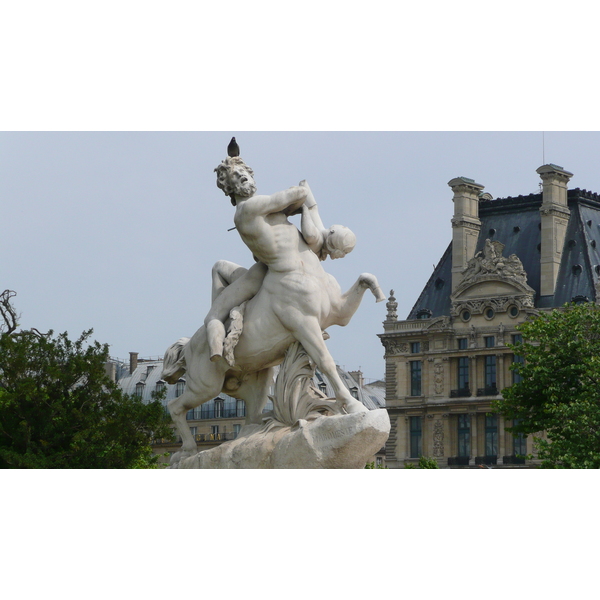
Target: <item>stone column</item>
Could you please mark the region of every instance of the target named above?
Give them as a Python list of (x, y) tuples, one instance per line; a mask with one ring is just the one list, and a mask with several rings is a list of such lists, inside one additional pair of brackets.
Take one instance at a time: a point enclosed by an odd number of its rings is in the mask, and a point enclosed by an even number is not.
[(496, 370), (497, 378), (497, 388), (500, 392), (505, 386), (504, 359), (504, 354), (497, 354), (496, 356), (497, 366)]
[(497, 464), (503, 464), (503, 458), (506, 454), (505, 424), (504, 418), (499, 415), (498, 418), (498, 438), (499, 444), (498, 451)]
[(453, 292), (462, 279), (462, 271), (466, 268), (468, 261), (474, 257), (481, 224), (478, 214), (479, 193), (485, 188), (471, 179), (459, 176), (448, 183), (454, 193), (454, 215), (452, 219), (453, 234), (452, 243), (452, 288)]
[(478, 445), (477, 441), (478, 435), (478, 426), (477, 419), (478, 415), (475, 413), (470, 413), (470, 424), (471, 432), (470, 430), (471, 440), (471, 455), (469, 463), (470, 465), (474, 465), (476, 456), (478, 456)]
[(543, 181), (543, 197), (541, 211), (541, 285), (540, 292), (541, 296), (554, 295), (556, 282), (559, 270), (570, 212), (567, 202), (567, 185), (573, 174), (554, 164), (540, 166), (537, 171)]

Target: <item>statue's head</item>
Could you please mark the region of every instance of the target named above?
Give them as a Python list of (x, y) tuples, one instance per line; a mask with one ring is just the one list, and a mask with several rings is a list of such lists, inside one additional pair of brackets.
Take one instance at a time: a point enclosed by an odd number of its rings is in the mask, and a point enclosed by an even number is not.
[(256, 192), (256, 186), (253, 175), (253, 170), (248, 166), (244, 162), (240, 157), (228, 157), (214, 170), (217, 174), (217, 187), (232, 198), (232, 202), (235, 206), (234, 196), (245, 198), (252, 197)]
[(325, 247), (327, 252), (332, 259), (342, 258), (354, 249), (356, 242), (356, 238), (353, 232), (347, 227), (340, 225), (334, 225), (330, 227), (325, 240)]

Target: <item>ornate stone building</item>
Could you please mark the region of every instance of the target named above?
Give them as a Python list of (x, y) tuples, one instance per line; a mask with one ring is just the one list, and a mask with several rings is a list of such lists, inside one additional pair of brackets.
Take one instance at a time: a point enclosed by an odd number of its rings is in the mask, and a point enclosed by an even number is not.
[(389, 468), (401, 468), (423, 455), (436, 458), (440, 467), (512, 466), (521, 467), (537, 463), (521, 458), (534, 451), (531, 437), (514, 437), (504, 429), (512, 424), (491, 412), (491, 402), (519, 376), (509, 367), (520, 359), (506, 346), (521, 339), (516, 327), (530, 316), (572, 302), (597, 301), (600, 297), (600, 195), (578, 189), (566, 189), (572, 174), (551, 163), (536, 170), (543, 182), (542, 193), (496, 200), (483, 191), (483, 186), (463, 176), (449, 181), (453, 194), (452, 240), (406, 320), (397, 320), (397, 304), (392, 291), (381, 341), (385, 348), (386, 372), (386, 405), (393, 426), (386, 447), (386, 462)]

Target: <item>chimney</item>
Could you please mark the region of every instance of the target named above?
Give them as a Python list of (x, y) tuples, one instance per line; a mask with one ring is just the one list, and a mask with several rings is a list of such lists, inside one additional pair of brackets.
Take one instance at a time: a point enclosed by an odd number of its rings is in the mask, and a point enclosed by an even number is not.
[(541, 177), (543, 184), (542, 205), (540, 209), (541, 217), (541, 271), (540, 296), (554, 296), (556, 283), (560, 266), (567, 226), (570, 214), (567, 202), (567, 185), (573, 174), (554, 164), (540, 166), (536, 171)]
[(105, 363), (105, 371), (108, 378), (114, 383), (116, 382), (116, 364), (112, 361), (110, 360)]
[(479, 196), (484, 187), (473, 180), (465, 177), (459, 177), (447, 182), (454, 194), (453, 200), (454, 204), (454, 215), (452, 219), (453, 234), (452, 241), (452, 292), (462, 280), (462, 271), (466, 268), (467, 264), (474, 256), (481, 225), (478, 214), (478, 208)]
[(130, 352), (130, 367), (129, 365), (130, 374), (133, 374), (138, 365), (138, 352)]
[(361, 370), (356, 370), (358, 371), (350, 371), (348, 372), (351, 377), (355, 380), (360, 388), (364, 387), (364, 379), (363, 374)]

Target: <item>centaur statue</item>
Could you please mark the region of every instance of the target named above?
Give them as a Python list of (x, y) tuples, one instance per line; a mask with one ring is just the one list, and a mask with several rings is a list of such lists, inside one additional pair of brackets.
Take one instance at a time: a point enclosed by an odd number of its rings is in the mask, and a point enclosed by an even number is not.
[[(351, 251), (356, 241), (352, 232), (343, 226), (323, 227), (314, 198), (306, 182), (272, 195), (257, 195), (252, 171), (239, 156), (230, 156), (217, 167), (217, 184), (231, 200), (235, 207), (234, 223), (242, 239), (251, 251), (256, 262), (249, 270), (227, 261), (218, 261), (213, 269), (213, 303), (204, 325), (190, 338), (182, 338), (166, 351), (162, 379), (173, 384), (186, 372), (186, 386), (183, 394), (169, 402), (169, 409), (176, 428), (183, 440), (182, 451), (173, 457), (175, 462), (198, 452), (196, 442), (186, 422), (186, 412), (214, 398), (221, 392), (246, 401), (246, 424), (259, 424), (273, 378), (273, 367), (282, 363), (286, 350), (297, 340), (314, 363), (332, 384), (338, 409), (347, 414), (367, 411), (366, 407), (352, 396), (341, 380), (324, 340), (329, 336), (324, 331), (332, 325), (346, 326), (357, 309), (366, 290), (370, 289), (378, 302), (386, 299), (374, 275), (363, 273), (347, 292), (343, 294), (337, 281), (323, 269), (322, 262), (326, 257), (339, 258)], [(301, 213), (301, 232), (287, 217)]]

